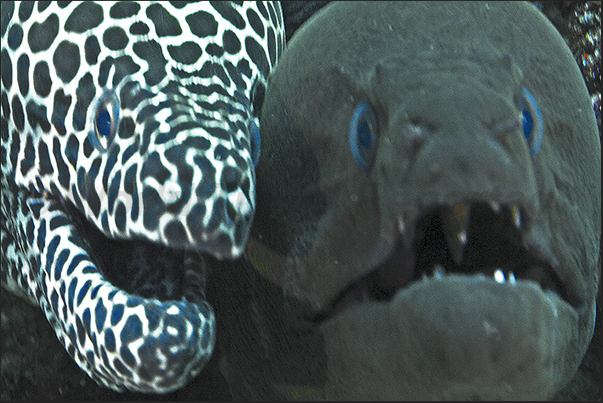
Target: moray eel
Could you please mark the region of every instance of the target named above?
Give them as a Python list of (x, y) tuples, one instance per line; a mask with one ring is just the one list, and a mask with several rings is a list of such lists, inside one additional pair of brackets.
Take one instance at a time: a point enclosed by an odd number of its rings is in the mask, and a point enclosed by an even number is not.
[(258, 123), (253, 94), (262, 94), (267, 76), (285, 42), (279, 3), (234, 3), (36, 2), (2, 2), (1, 98), (2, 170), (2, 286), (26, 296), (41, 308), (62, 344), (80, 367), (98, 383), (114, 389), (163, 393), (179, 388), (201, 371), (214, 350), (216, 317), (204, 297), (205, 266), (201, 252), (226, 260), (241, 256), (247, 241), (255, 208), (255, 166), (259, 153)]
[(222, 369), (236, 397), (268, 398), (421, 400), (426, 399), (550, 399), (574, 374), (589, 344), (594, 329), (601, 231), (601, 151), (596, 122), (582, 75), (567, 45), (552, 25), (534, 6), (526, 3), (483, 2), (342, 2), (327, 5), (298, 30), (271, 74), (261, 113), (262, 157), (257, 166), (258, 208), (245, 260), (237, 263), (223, 286), (215, 285), (215, 307), (226, 317), (237, 314), (243, 319), (221, 326)]

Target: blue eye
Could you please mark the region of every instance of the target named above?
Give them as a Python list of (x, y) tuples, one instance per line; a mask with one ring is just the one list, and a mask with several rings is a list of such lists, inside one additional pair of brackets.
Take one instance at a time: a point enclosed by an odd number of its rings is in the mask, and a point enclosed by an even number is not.
[(374, 112), (368, 102), (364, 101), (357, 106), (351, 119), (350, 126), (350, 142), (352, 153), (357, 163), (362, 170), (367, 171), (371, 168), (375, 155), (378, 137), (378, 129), (377, 120)]
[(256, 166), (260, 156), (261, 146), (261, 141), (260, 136), (259, 129), (256, 123), (252, 121), (251, 128), (251, 134), (250, 138), (251, 148), (251, 155), (254, 166)]
[(522, 97), (519, 104), (522, 117), (522, 126), (526, 140), (530, 148), (531, 155), (534, 156), (540, 147), (543, 135), (543, 120), (540, 109), (533, 96), (526, 88), (522, 88)]
[(99, 137), (110, 137), (111, 133), (112, 121), (110, 112), (104, 107), (98, 112), (96, 119), (96, 130)]
[(100, 102), (94, 119), (94, 130), (89, 136), (93, 144), (102, 151), (106, 150), (113, 138), (115, 134), (119, 114), (119, 110), (116, 102), (112, 99)]

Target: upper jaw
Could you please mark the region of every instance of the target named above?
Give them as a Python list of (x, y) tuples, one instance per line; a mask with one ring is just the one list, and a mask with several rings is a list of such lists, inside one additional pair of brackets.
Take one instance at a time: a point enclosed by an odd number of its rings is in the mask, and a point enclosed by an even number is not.
[(388, 255), (365, 274), (354, 279), (330, 299), (312, 319), (321, 322), (334, 316), (354, 303), (376, 301), (387, 302), (414, 282), (437, 280), (448, 274), (460, 274), (469, 279), (479, 276), (488, 278), (497, 283), (514, 284), (525, 281), (536, 282), (543, 290), (553, 292), (574, 307), (580, 303), (577, 294), (567, 282), (561, 282), (560, 265), (548, 246), (548, 242), (535, 227), (530, 208), (518, 203), (506, 203), (493, 200), (467, 200), (457, 203), (420, 206), (407, 206), (397, 211), (393, 232), (394, 245)]

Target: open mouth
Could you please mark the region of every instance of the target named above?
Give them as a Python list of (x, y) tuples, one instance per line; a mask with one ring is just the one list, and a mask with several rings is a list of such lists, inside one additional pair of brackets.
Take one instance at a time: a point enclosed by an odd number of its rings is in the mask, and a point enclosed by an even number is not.
[(399, 291), (418, 281), (434, 281), (452, 273), (470, 276), (483, 276), (501, 284), (513, 285), (520, 281), (534, 281), (544, 290), (552, 291), (565, 300), (571, 303), (561, 281), (550, 263), (526, 240), (530, 225), (529, 215), (520, 207), (493, 202), (467, 202), (452, 206), (441, 205), (424, 208), (408, 208), (398, 217), (398, 237), (394, 248), (387, 258), (367, 275), (352, 282), (339, 293), (329, 308), (315, 316), (314, 320), (320, 322), (330, 318), (356, 302), (390, 301)]
[(184, 299), (193, 303), (199, 303), (205, 299), (205, 276), (206, 266), (202, 255), (195, 250), (187, 251), (173, 248), (141, 239), (135, 240), (111, 239), (106, 236), (71, 205), (65, 205), (77, 228), (79, 234), (88, 246), (88, 253), (108, 282), (114, 286), (128, 293), (144, 298), (156, 299), (160, 301), (175, 301)]

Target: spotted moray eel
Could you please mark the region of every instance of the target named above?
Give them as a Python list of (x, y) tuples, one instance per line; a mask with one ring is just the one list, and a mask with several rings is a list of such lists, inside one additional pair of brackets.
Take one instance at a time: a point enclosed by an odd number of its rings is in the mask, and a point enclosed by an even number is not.
[[(255, 208), (255, 164), (260, 153), (257, 108), (266, 80), (285, 44), (281, 8), (277, 2), (156, 3), (146, 2), (2, 2), (1, 98), (2, 190), (1, 208), (2, 286), (38, 303), (65, 348), (83, 370), (98, 383), (114, 389), (162, 393), (181, 387), (204, 367), (214, 348), (216, 330), (213, 310), (204, 300), (202, 252), (224, 260), (240, 256), (247, 240)], [(105, 274), (122, 268), (105, 266), (87, 233), (94, 230), (107, 239), (146, 241), (180, 254), (182, 262), (178, 276), (185, 291), (175, 297), (141, 296), (111, 283)]]

